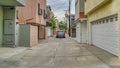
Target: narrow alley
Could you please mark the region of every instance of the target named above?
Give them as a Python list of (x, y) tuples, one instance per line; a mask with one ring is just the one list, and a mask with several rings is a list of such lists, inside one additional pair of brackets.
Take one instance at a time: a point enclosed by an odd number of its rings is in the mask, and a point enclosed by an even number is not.
[(6, 59), (1, 59), (0, 57), (0, 68), (112, 68), (119, 68), (120, 66), (120, 60), (118, 60), (118, 58), (105, 51), (100, 49), (93, 46), (88, 46), (84, 44), (79, 44), (75, 41), (72, 39), (68, 37), (69, 38), (63, 39), (50, 38), (44, 41), (40, 41), (39, 43), (40, 43), (39, 45), (34, 47), (28, 48), (24, 51), (23, 52), (10, 57)]
[(0, 0), (0, 68), (120, 68), (120, 10), (119, 6), (120, 0), (96, 0), (90, 1), (92, 0)]

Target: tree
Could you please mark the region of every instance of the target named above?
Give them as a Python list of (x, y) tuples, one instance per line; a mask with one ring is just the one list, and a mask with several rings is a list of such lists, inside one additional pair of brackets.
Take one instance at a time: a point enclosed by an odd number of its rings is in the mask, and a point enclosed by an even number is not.
[(75, 25), (71, 25), (70, 28), (71, 29), (75, 29), (76, 28)]
[(67, 28), (67, 23), (65, 23), (61, 21), (59, 24), (59, 29), (62, 30), (66, 30)]
[(56, 16), (55, 18), (54, 16), (50, 18), (50, 24), (51, 28), (56, 28)]

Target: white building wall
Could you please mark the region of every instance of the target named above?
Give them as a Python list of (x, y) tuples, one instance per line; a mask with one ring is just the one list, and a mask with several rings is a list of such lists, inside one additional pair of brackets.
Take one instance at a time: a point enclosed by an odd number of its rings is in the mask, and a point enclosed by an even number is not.
[(76, 23), (76, 41), (80, 43), (80, 23)]
[(81, 40), (80, 43), (87, 43), (87, 24), (88, 23), (85, 22), (81, 23), (80, 37), (81, 35), (80, 40)]

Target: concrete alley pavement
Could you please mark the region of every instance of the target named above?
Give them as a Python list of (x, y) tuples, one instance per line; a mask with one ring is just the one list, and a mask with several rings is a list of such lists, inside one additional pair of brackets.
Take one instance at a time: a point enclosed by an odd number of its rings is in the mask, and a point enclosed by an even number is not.
[(84, 44), (79, 44), (72, 39), (70, 38), (62, 39), (50, 38), (47, 40), (38, 42), (41, 43), (37, 46), (30, 48), (27, 49), (21, 53), (13, 56), (9, 58), (5, 59), (1, 59), (0, 57), (0, 68), (120, 68), (120, 60), (118, 60), (118, 58), (112, 55), (101, 49), (97, 48), (93, 46), (88, 46)]

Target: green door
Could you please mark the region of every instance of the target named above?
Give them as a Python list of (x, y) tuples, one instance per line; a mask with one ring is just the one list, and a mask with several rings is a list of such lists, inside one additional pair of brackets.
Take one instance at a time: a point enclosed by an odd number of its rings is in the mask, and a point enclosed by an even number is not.
[(16, 20), (15, 15), (15, 8), (13, 7), (3, 7), (3, 12), (4, 10), (3, 14), (4, 12), (3, 19), (3, 26), (4, 24), (3, 29), (3, 46), (7, 46), (14, 47), (15, 43), (15, 18)]
[(14, 35), (15, 37), (14, 33), (13, 29), (14, 31), (14, 22), (11, 20), (4, 20), (4, 31), (3, 29), (4, 33), (3, 43), (4, 42), (3, 44), (6, 45), (14, 45), (14, 37), (15, 39)]

